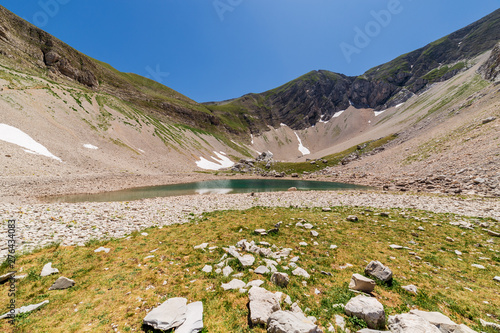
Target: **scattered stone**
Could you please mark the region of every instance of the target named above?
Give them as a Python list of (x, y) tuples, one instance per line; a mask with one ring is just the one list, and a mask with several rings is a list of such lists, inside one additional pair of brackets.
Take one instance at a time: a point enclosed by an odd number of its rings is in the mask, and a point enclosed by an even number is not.
[(246, 287), (246, 283), (242, 281), (237, 279), (234, 279), (228, 283), (224, 284), (221, 285), (221, 286), (225, 291), (229, 290), (233, 290), (242, 288)]
[(317, 231), (311, 230), (310, 232), (313, 237), (315, 237), (319, 236), (319, 233)]
[(252, 266), (255, 261), (255, 257), (249, 254), (247, 254), (242, 256), (241, 256), (238, 258), (241, 264), (245, 267)]
[(186, 320), (187, 304), (187, 299), (178, 297), (176, 298), (172, 298), (166, 301), (159, 306), (150, 311), (143, 320), (143, 324), (147, 325), (159, 330), (167, 330), (178, 327), (183, 324)]
[(290, 187), (290, 189), (289, 187), (287, 191), (295, 191), (299, 190), (295, 187)]
[(299, 245), (303, 246), (307, 246), (309, 245), (305, 242), (300, 242)]
[(304, 279), (309, 279), (310, 277), (310, 275), (303, 269), (299, 267), (296, 268), (296, 269), (292, 271), (292, 274), (295, 276), (300, 276), (306, 278)]
[(482, 124), (486, 124), (495, 120), (496, 120), (496, 117), (490, 117), (486, 118), (482, 120)]
[(108, 253), (110, 252), (110, 248), (100, 247), (97, 249), (93, 251), (96, 253), (103, 252)]
[(370, 279), (359, 274), (354, 274), (352, 275), (349, 287), (351, 289), (368, 293), (370, 293), (374, 290), (376, 283), (374, 280)]
[(54, 268), (52, 267), (52, 263), (50, 262), (51, 263), (47, 263), (43, 268), (40, 275), (43, 277), (44, 276), (48, 276), (52, 274), (59, 273), (59, 270), (56, 268)]
[(319, 272), (324, 275), (331, 276), (332, 276), (334, 275), (330, 272), (323, 271)]
[(8, 280), (16, 274), (16, 271), (12, 271), (14, 272), (10, 272), (5, 274), (1, 276), (0, 277), (0, 284), (3, 283)]
[(418, 290), (418, 288), (414, 285), (409, 285), (405, 286), (402, 286), (403, 289), (411, 293), (417, 294)]
[(332, 210), (332, 209), (328, 207), (324, 207), (323, 209), (322, 207), (322, 212), (331, 212)]
[(500, 282), (500, 276), (496, 276), (492, 279), (498, 282)]
[(186, 321), (177, 328), (175, 329), (175, 333), (194, 333), (202, 331), (204, 326), (203, 321), (203, 302), (194, 302), (187, 305), (186, 316)]
[(482, 326), (487, 327), (495, 328), (495, 329), (500, 331), (500, 325), (495, 323), (484, 321), (486, 320), (480, 319), (480, 322)]
[(148, 233), (144, 232), (140, 234), (143, 236), (148, 236)]
[(202, 270), (203, 272), (207, 273), (211, 273), (213, 269), (214, 268), (210, 265), (205, 265)]
[(230, 266), (226, 266), (222, 271), (223, 275), (226, 277), (230, 276), (233, 271), (233, 270)]
[(429, 312), (418, 310), (411, 310), (409, 314), (415, 315), (422, 318), (438, 328), (441, 332), (445, 332), (464, 333), (474, 331), (464, 325), (459, 325), (454, 322), (449, 318), (441, 313), (437, 312)]
[(330, 249), (334, 250), (335, 249), (339, 247), (336, 245), (330, 245)]
[(342, 270), (353, 267), (353, 265), (349, 263), (346, 263), (345, 265), (338, 267)]
[(259, 287), (263, 284), (264, 284), (264, 281), (260, 280), (253, 280), (246, 284), (245, 288), (249, 288), (254, 286)]
[(386, 218), (390, 217), (390, 213), (388, 212), (381, 212), (379, 215), (382, 217), (386, 217)]
[(394, 249), (403, 249), (403, 246), (393, 244), (388, 246), (391, 248)]
[(396, 333), (416, 332), (429, 333), (442, 333), (439, 329), (428, 321), (423, 318), (413, 314), (407, 313), (405, 314), (401, 314), (394, 316), (389, 316), (388, 321), (388, 326), (391, 332)]
[(194, 245), (194, 249), (203, 249), (207, 248), (209, 244), (207, 243), (202, 243), (202, 244), (195, 246)]
[(353, 298), (346, 304), (345, 309), (345, 313), (350, 316), (354, 316), (361, 319), (365, 320), (367, 324), (368, 328), (377, 329), (385, 326), (385, 312), (383, 306), (379, 301), (373, 298), (360, 295)]
[[(23, 306), (17, 309), (15, 309), (13, 315), (16, 316), (20, 314), (31, 312), (49, 303), (49, 300), (46, 300), (40, 303), (26, 306)], [(12, 316), (12, 312), (8, 312), (0, 316), (0, 319), (10, 318)]]
[(315, 227), (311, 224), (309, 223), (305, 223), (303, 227), (306, 229), (312, 229)]
[(51, 290), (60, 290), (67, 289), (75, 285), (75, 281), (67, 278), (65, 277), (61, 277), (55, 281), (53, 285), (48, 289)]
[(492, 231), (493, 230), (483, 229), (483, 231), (486, 231), (490, 236), (499, 237), (500, 237), (500, 233)]
[(269, 318), (272, 313), (281, 310), (280, 304), (280, 299), (274, 293), (270, 292), (263, 288), (253, 286), (249, 291), (249, 299), (250, 319), (251, 323), (255, 325), (262, 324), (267, 324)]
[(421, 226), (420, 225), (417, 229), (421, 231), (426, 231), (424, 230), (426, 229)]
[(268, 327), (267, 332), (270, 333), (292, 333), (322, 333), (322, 330), (316, 325), (309, 320), (303, 315), (290, 311), (277, 311), (270, 315), (267, 323)]
[(392, 281), (393, 275), (392, 271), (387, 267), (378, 261), (371, 261), (367, 266), (365, 269), (365, 274), (372, 276), (384, 282), (388, 282)]
[(356, 222), (358, 221), (358, 217), (354, 215), (351, 215), (347, 217), (347, 221)]
[(343, 317), (339, 315), (335, 315), (335, 325), (337, 326), (343, 330), (345, 330), (345, 325), (346, 325), (344, 317)]
[(266, 274), (270, 273), (270, 271), (268, 267), (266, 266), (261, 266), (257, 267), (254, 271), (254, 273), (263, 275)]
[(461, 254), (462, 256), (462, 252), (458, 250), (455, 250), (454, 252), (455, 254), (460, 256)]
[(289, 274), (276, 272), (272, 274), (271, 278), (271, 282), (280, 287), (285, 288), (286, 288), (290, 280), (288, 276), (288, 275)]
[(266, 234), (266, 229), (257, 229), (253, 232), (260, 235)]
[(473, 264), (470, 266), (480, 269), (484, 269), (486, 268), (482, 265), (477, 264)]

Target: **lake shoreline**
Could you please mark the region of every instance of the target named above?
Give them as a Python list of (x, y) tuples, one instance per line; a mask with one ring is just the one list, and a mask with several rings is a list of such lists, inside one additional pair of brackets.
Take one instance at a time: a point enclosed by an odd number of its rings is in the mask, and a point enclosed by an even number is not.
[[(358, 206), (388, 209), (395, 208), (418, 209), (441, 213), (448, 213), (479, 217), (489, 217), (500, 220), (500, 199), (475, 197), (474, 198), (442, 196), (426, 194), (388, 193), (373, 191), (302, 191), (298, 192), (266, 192), (254, 194), (194, 195), (148, 199), (127, 202), (95, 203), (89, 202), (73, 204), (66, 203), (52, 204), (33, 203), (29, 204), (18, 204), (0, 203), (0, 212), (4, 220), (11, 219), (16, 220), (16, 238), (19, 245), (18, 254), (54, 243), (59, 243), (63, 246), (84, 246), (87, 241), (124, 237), (133, 232), (156, 226), (160, 227), (178, 223), (185, 223), (195, 216), (206, 212), (231, 209), (242, 210), (257, 206), (266, 207), (305, 207)], [(0, 242), (0, 259), (6, 255), (7, 247), (7, 223), (2, 223)]]

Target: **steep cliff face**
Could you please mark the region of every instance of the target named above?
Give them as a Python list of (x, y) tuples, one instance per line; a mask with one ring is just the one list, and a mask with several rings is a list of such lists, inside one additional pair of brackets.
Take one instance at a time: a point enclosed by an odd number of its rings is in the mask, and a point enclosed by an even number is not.
[[(447, 80), (470, 67), (469, 60), (493, 48), (500, 39), (500, 9), (484, 18), (460, 30), (431, 43), (424, 47), (399, 57), (388, 63), (375, 67), (358, 77), (351, 77), (327, 71), (313, 71), (278, 88), (259, 94), (250, 94), (229, 102), (211, 103), (207, 106), (216, 114), (221, 114), (228, 118), (245, 118), (245, 122), (253, 133), (266, 130), (268, 125), (275, 127), (284, 122), (294, 129), (303, 129), (314, 125), (320, 121), (330, 119), (333, 114), (346, 108), (351, 104), (358, 108), (372, 108), (376, 110), (383, 110), (404, 102), (433, 83)], [(238, 109), (237, 114), (231, 111)]]

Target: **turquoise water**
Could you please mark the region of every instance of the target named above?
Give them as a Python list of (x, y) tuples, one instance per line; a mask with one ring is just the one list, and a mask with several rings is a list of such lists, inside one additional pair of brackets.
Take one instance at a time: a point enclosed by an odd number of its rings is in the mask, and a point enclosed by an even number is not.
[(216, 180), (188, 183), (158, 186), (145, 187), (93, 194), (83, 194), (59, 196), (47, 198), (45, 201), (50, 202), (65, 202), (69, 203), (84, 202), (99, 202), (130, 201), (157, 197), (176, 196), (198, 194), (216, 194), (239, 193), (286, 191), (291, 187), (295, 187), (299, 190), (340, 190), (367, 189), (367, 187), (349, 184), (331, 182), (277, 179), (227, 179), (225, 180)]

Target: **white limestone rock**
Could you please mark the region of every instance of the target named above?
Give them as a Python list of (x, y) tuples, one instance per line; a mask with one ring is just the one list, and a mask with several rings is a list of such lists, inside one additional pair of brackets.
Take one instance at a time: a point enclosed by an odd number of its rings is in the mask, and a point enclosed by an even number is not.
[(368, 328), (377, 329), (385, 326), (385, 313), (383, 305), (379, 301), (373, 298), (360, 295), (351, 299), (346, 305), (344, 310), (347, 315), (356, 317), (364, 320), (367, 324)]
[(159, 306), (150, 311), (143, 320), (144, 324), (152, 327), (159, 330), (167, 330), (178, 327), (183, 324), (186, 320), (187, 304), (187, 299), (178, 297), (176, 298), (172, 298), (166, 301)]

